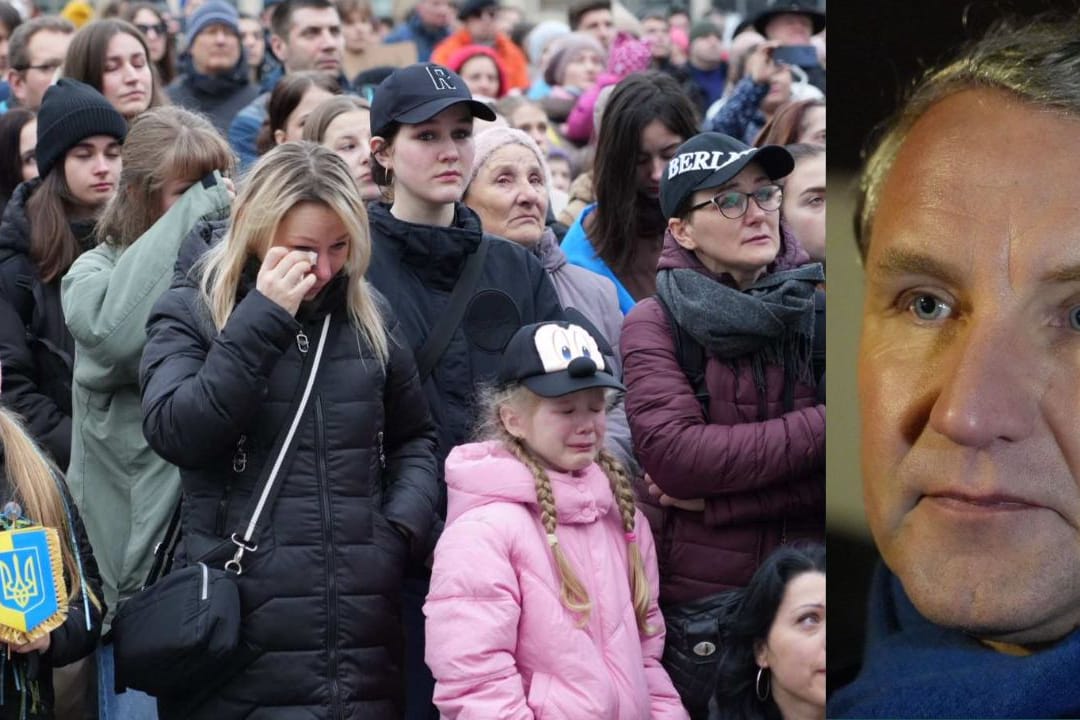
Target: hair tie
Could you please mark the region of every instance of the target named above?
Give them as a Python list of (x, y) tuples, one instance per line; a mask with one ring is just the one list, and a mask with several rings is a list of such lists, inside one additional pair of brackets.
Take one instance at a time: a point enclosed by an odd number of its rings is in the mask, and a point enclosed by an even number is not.
[(636, 533), (632, 532), (625, 533), (625, 537), (627, 544), (636, 542)]
[(558, 539), (556, 533), (547, 533), (547, 538), (548, 542), (551, 547), (555, 547), (558, 543)]

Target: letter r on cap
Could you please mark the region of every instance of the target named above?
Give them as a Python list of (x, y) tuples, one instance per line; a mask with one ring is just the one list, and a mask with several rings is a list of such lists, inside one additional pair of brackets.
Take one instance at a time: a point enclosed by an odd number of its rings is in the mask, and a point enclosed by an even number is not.
[(456, 90), (456, 86), (451, 81), (449, 74), (442, 68), (429, 65), (426, 69), (431, 79), (436, 90)]

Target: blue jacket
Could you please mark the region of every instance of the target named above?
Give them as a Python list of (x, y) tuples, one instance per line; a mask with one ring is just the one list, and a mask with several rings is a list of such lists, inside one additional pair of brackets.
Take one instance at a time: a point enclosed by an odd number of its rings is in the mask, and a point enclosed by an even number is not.
[(937, 626), (920, 615), (905, 594), (898, 579), (882, 566), (878, 568), (872, 584), (865, 661), (857, 680), (833, 693), (828, 703), (828, 718), (1033, 717), (1080, 717), (1080, 687), (1076, 682), (1076, 668), (1080, 666), (1080, 631), (1076, 631), (1052, 647), (1021, 657), (995, 652), (964, 632)]
[(562, 249), (570, 263), (587, 269), (611, 280), (615, 286), (621, 312), (626, 315), (636, 302), (614, 273), (601, 258), (597, 256), (593, 247), (583, 226), (583, 220), (597, 208), (595, 203), (586, 207), (580, 214), (565, 236), (561, 245)]
[(411, 12), (404, 22), (387, 35), (383, 42), (389, 44), (400, 42), (412, 42), (416, 44), (418, 62), (428, 62), (436, 45), (449, 36), (451, 32), (449, 28), (430, 28), (422, 23), (418, 16)]

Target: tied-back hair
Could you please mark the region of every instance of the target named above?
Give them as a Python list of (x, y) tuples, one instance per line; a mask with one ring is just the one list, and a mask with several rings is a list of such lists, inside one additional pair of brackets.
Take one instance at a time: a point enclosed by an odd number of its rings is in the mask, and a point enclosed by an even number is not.
[(651, 71), (631, 74), (615, 86), (603, 114), (598, 134), (594, 165), (594, 181), (596, 209), (586, 220), (586, 229), (597, 255), (618, 274), (635, 267), (640, 253), (649, 251), (641, 246), (643, 237), (655, 232), (654, 247), (659, 247), (666, 224), (657, 199), (647, 199), (638, 192), (638, 161), (642, 130), (655, 119), (684, 141), (697, 134), (698, 123), (695, 109), (677, 82), (665, 73)]
[(806, 129), (806, 114), (810, 109), (819, 107), (826, 108), (826, 102), (821, 99), (809, 99), (805, 100), (793, 101), (781, 105), (759, 132), (754, 142), (754, 147), (761, 147), (767, 145), (789, 145), (797, 143), (801, 135)]
[(81, 205), (71, 192), (66, 180), (62, 161), (43, 177), (40, 184), (29, 197), (26, 204), (27, 217), (30, 229), (30, 256), (37, 268), (43, 282), (48, 283), (64, 275), (84, 249), (70, 227), (71, 217)]
[(134, 120), (125, 140), (122, 153), (123, 164), (117, 192), (104, 210), (97, 227), (97, 232), (102, 241), (123, 248), (132, 244), (148, 230), (162, 215), (160, 207), (164, 185), (170, 180), (197, 181), (215, 170), (228, 173), (235, 163), (230, 148), (210, 122), (202, 116), (174, 105), (149, 109)]
[(719, 661), (716, 697), (724, 720), (781, 720), (781, 714), (770, 692), (766, 700), (759, 700), (756, 693), (757, 665), (755, 653), (759, 644), (766, 641), (790, 581), (803, 574), (813, 572), (826, 573), (826, 554), (824, 546), (816, 544), (782, 546), (772, 553), (755, 572), (750, 582), (741, 592), (742, 596), (728, 629)]
[(860, 178), (856, 201), (855, 236), (860, 255), (865, 260), (868, 253), (873, 223), (879, 202), (881, 189), (903, 142), (914, 125), (933, 105), (951, 95), (967, 89), (989, 89), (1001, 91), (1038, 110), (1048, 110), (1074, 119), (1080, 116), (1080, 85), (1075, 81), (1080, 75), (1080, 19), (1073, 13), (1059, 15), (1051, 13), (1029, 20), (1007, 18), (1000, 20), (981, 38), (970, 43), (950, 62), (927, 71), (915, 85), (894, 116), (885, 123), (865, 154), (867, 158)]
[(49, 461), (26, 431), (19, 419), (6, 408), (0, 407), (0, 440), (4, 455), (4, 469), (10, 486), (26, 518), (45, 527), (56, 529), (59, 538), (63, 565), (68, 582), (68, 601), (74, 600), (84, 587), (89, 600), (100, 611), (102, 603), (85, 584), (77, 548), (73, 544), (73, 521), (69, 515), (70, 501), (62, 495), (59, 470)]
[(267, 104), (267, 117), (259, 131), (256, 141), (256, 149), (261, 155), (277, 145), (274, 134), (277, 129), (285, 129), (289, 117), (302, 101), (307, 92), (314, 86), (334, 95), (342, 95), (342, 89), (338, 78), (326, 71), (303, 71), (286, 74), (274, 87)]
[(125, 33), (135, 38), (143, 49), (152, 78), (148, 109), (169, 104), (162, 92), (162, 84), (155, 64), (151, 58), (149, 48), (143, 35), (134, 25), (118, 18), (110, 18), (91, 22), (74, 33), (66, 54), (62, 70), (62, 76), (74, 79), (89, 85), (103, 94), (103, 78), (105, 73), (108, 44), (115, 35)]
[[(584, 585), (566, 557), (557, 539), (557, 511), (550, 479), (546, 470), (524, 442), (507, 431), (500, 417), (500, 407), (511, 406), (523, 409), (542, 400), (521, 384), (512, 384), (502, 388), (489, 388), (482, 393), (483, 411), (479, 439), (501, 441), (506, 448), (526, 466), (534, 478), (541, 519), (554, 560), (561, 587), (560, 597), (563, 604), (568, 610), (579, 615), (579, 625), (586, 625), (593, 605)], [(630, 480), (618, 460), (605, 449), (600, 449), (596, 461), (608, 479), (618, 508), (627, 542), (628, 576), (633, 606), (640, 634), (653, 635), (659, 630), (648, 623), (651, 593), (639, 545), (634, 536), (636, 529), (636, 503)]]
[(388, 357), (388, 340), (382, 317), (369, 284), (364, 277), (370, 262), (371, 246), (366, 209), (346, 163), (332, 151), (314, 143), (300, 141), (286, 143), (271, 150), (251, 169), (233, 206), (228, 234), (205, 254), (195, 270), (216, 329), (222, 329), (235, 306), (237, 289), (249, 257), (263, 257), (272, 245), (279, 226), (285, 215), (300, 203), (317, 203), (335, 212), (347, 230), (350, 238), (348, 254), (343, 270), (348, 279), (346, 305), (351, 322), (383, 365)]
[(310, 115), (303, 129), (302, 140), (322, 143), (329, 125), (339, 116), (350, 112), (365, 111), (370, 112), (370, 103), (365, 99), (351, 95), (341, 95), (322, 101)]

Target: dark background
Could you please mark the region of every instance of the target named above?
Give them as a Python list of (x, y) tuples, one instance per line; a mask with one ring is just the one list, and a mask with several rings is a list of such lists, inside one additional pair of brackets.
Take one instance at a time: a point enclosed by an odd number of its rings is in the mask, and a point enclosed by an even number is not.
[(922, 70), (951, 55), (968, 39), (979, 37), (996, 19), (1008, 14), (1024, 17), (1047, 11), (1079, 12), (1080, 2), (1060, 0), (997, 0), (992, 2), (973, 0), (908, 0), (833, 0), (828, 7), (827, 42), (829, 165), (849, 169), (855, 169), (868, 132), (894, 110), (902, 93)]

